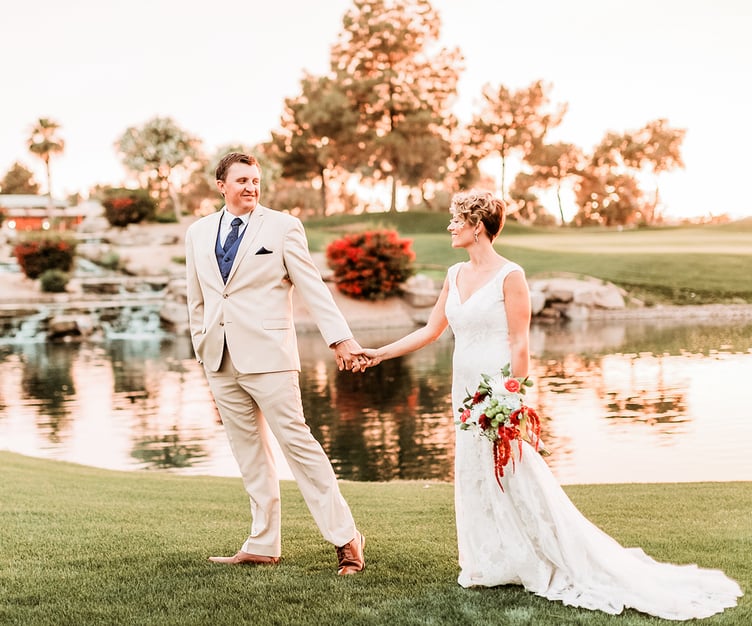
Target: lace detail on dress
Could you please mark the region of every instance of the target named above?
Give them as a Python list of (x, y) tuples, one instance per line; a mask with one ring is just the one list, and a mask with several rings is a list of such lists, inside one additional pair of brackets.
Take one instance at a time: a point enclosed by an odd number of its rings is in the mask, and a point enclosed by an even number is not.
[[(538, 595), (570, 605), (618, 614), (627, 606), (666, 619), (679, 620), (706, 617), (734, 605), (742, 593), (737, 583), (717, 570), (703, 570), (693, 565), (681, 566), (656, 562), (638, 548), (624, 548), (586, 519), (570, 501), (539, 454), (528, 444), (523, 442), (522, 457), (514, 450), (515, 468), (502, 478), (503, 493), (499, 488), (494, 477), (492, 443), (476, 432), (456, 430), (455, 505), (460, 567), (459, 584), (465, 587), (519, 584)], [(507, 275), (523, 268), (508, 261), (492, 280), (461, 303), (456, 281), (461, 263), (448, 268), (449, 291), (445, 311), (455, 337), (453, 364), (452, 401), (455, 418), (468, 391), (476, 389), (482, 373), (493, 374), (511, 360), (502, 285)]]

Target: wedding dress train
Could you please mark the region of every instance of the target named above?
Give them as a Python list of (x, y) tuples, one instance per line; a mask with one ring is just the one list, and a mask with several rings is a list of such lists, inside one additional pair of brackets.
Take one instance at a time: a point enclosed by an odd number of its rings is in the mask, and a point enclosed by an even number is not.
[[(699, 569), (696, 565), (677, 565), (657, 562), (638, 548), (626, 548), (588, 521), (566, 496), (543, 459), (529, 444), (523, 443), (522, 458), (514, 451), (514, 470), (508, 469), (501, 480), (502, 492), (494, 475), (492, 443), (474, 430), (456, 431), (455, 502), (460, 567), (459, 584), (464, 587), (518, 584), (536, 594), (571, 606), (600, 610), (614, 615), (629, 607), (662, 618), (678, 620), (706, 617), (735, 605), (742, 592), (738, 584), (719, 570)], [(451, 267), (448, 274), (450, 288), (445, 312), (455, 336), (452, 400), (456, 418), (468, 390), (476, 390), (482, 373), (496, 374), (510, 358), (502, 286), (507, 275), (523, 268), (508, 261), (493, 279), (462, 302), (455, 282), (462, 263)]]

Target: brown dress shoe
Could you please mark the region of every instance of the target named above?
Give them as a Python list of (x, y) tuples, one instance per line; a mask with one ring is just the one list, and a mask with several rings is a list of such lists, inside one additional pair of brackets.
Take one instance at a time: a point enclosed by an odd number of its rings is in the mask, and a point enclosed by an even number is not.
[(360, 532), (356, 530), (356, 537), (348, 543), (341, 547), (336, 548), (338, 560), (338, 575), (345, 575), (354, 574), (361, 571), (365, 568), (364, 553), (365, 539)]
[(241, 550), (234, 555), (229, 557), (215, 556), (209, 557), (210, 561), (223, 564), (240, 565), (275, 565), (280, 562), (280, 557), (273, 557), (248, 553)]

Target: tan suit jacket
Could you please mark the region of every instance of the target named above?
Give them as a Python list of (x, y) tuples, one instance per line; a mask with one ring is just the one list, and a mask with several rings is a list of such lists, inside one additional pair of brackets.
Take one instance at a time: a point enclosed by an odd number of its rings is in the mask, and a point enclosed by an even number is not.
[(245, 374), (301, 370), (292, 309), (292, 288), (296, 287), (306, 303), (327, 345), (352, 337), (352, 333), (310, 256), (303, 226), (297, 218), (257, 205), (251, 215), (226, 284), (222, 280), (215, 254), (215, 248), (222, 211), (199, 219), (187, 229), (186, 238), (187, 295), (191, 338), (197, 358), (212, 372), (220, 368), (225, 344), (236, 370)]

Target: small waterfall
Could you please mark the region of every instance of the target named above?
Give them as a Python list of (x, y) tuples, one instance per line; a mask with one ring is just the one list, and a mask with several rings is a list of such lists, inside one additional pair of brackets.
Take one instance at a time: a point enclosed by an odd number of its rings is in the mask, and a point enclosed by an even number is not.
[(39, 343), (45, 342), (47, 337), (46, 326), (50, 316), (50, 311), (46, 308), (42, 308), (39, 312), (25, 318), (13, 320), (3, 331), (0, 335), (0, 344), (9, 345), (13, 345)]
[(116, 319), (101, 322), (105, 340), (160, 340), (170, 335), (163, 330), (160, 316), (158, 311), (152, 308), (123, 308)]
[(0, 345), (15, 345), (41, 343), (51, 340), (79, 341), (83, 340), (95, 342), (114, 340), (157, 341), (174, 336), (164, 330), (158, 307), (154, 305), (110, 308), (86, 311), (68, 311), (46, 307), (38, 312), (24, 317), (6, 318), (0, 326)]
[[(161, 314), (167, 300), (171, 302), (177, 297), (166, 295), (169, 279), (164, 276), (131, 276), (99, 265), (80, 255), (75, 262), (73, 277), (78, 285), (67, 294), (41, 295), (34, 302), (12, 301), (9, 294), (3, 293), (3, 305), (0, 309), (0, 345), (68, 341), (99, 342), (113, 340), (153, 341), (175, 336), (176, 325), (187, 313), (184, 296), (178, 295), (170, 316)], [(7, 265), (0, 263), (0, 271), (20, 273), (16, 262)]]

